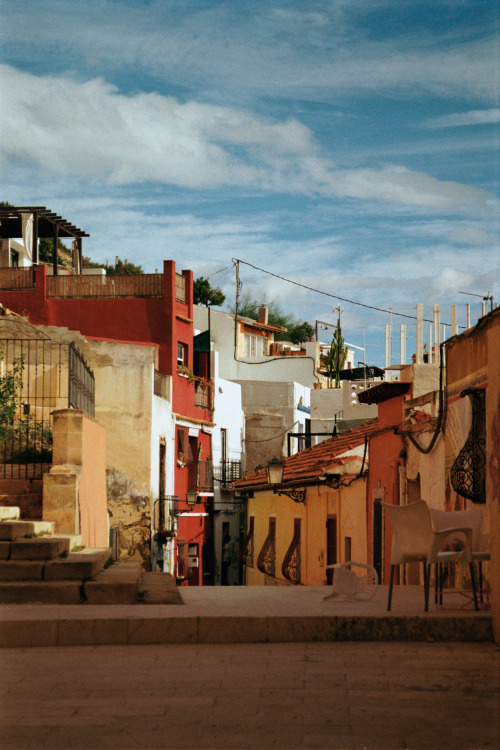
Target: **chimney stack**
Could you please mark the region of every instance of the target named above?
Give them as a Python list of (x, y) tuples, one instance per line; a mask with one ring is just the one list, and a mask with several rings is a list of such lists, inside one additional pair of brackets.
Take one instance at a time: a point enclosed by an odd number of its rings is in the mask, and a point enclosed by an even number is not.
[(259, 323), (267, 325), (268, 324), (269, 312), (268, 307), (263, 305), (263, 306), (259, 307), (259, 314), (258, 321)]

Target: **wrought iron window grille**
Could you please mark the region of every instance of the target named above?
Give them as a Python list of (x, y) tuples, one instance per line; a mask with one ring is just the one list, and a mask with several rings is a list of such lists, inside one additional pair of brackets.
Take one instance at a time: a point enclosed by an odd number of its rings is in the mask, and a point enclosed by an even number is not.
[(472, 424), (467, 439), (452, 466), (450, 476), (452, 487), (459, 495), (474, 502), (483, 504), (486, 500), (485, 479), (486, 460), (485, 403), (485, 389), (469, 388), (460, 393), (462, 398), (468, 396), (471, 402), (472, 410)]
[(301, 584), (301, 556), (300, 552), (301, 538), (301, 519), (294, 519), (294, 534), (290, 545), (285, 555), (282, 565), (282, 574), (286, 579), (295, 584)]
[(272, 518), (270, 521), (268, 534), (257, 559), (257, 568), (263, 573), (275, 578), (276, 549), (276, 519)]

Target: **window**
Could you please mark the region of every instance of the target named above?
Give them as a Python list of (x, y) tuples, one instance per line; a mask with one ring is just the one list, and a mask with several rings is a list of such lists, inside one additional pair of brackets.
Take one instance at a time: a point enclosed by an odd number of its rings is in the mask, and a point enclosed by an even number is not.
[(244, 357), (258, 357), (267, 355), (268, 351), (268, 341), (266, 337), (253, 334), (244, 334)]
[(177, 365), (183, 365), (188, 366), (188, 347), (184, 343), (178, 342), (177, 347)]

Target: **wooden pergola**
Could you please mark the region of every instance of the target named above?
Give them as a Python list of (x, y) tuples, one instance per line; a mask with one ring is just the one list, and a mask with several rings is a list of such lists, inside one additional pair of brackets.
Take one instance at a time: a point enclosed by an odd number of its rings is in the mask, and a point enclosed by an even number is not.
[(0, 239), (17, 239), (23, 237), (23, 217), (33, 215), (33, 224), (32, 261), (34, 266), (39, 263), (38, 250), (38, 238), (45, 238), (52, 239), (53, 245), (53, 274), (58, 275), (58, 239), (63, 238), (71, 238), (76, 241), (73, 253), (73, 263), (76, 273), (81, 273), (82, 265), (82, 238), (91, 236), (44, 206), (8, 206), (0, 208)]

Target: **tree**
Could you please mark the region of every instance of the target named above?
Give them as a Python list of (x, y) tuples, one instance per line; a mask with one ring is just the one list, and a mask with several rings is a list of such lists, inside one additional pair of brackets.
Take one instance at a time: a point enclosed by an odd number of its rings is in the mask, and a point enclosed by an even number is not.
[(315, 331), (312, 325), (305, 321), (292, 326), (289, 330), (289, 336), (290, 340), (295, 344), (299, 345), (308, 341), (312, 337), (314, 336)]
[(140, 275), (144, 273), (142, 266), (134, 264), (126, 259), (122, 261), (117, 255), (116, 257), (114, 266), (106, 261), (105, 263), (101, 263), (93, 261), (85, 255), (82, 260), (84, 268), (104, 268), (107, 275)]
[(194, 280), (193, 289), (193, 296), (194, 304), (217, 306), (221, 306), (224, 302), (226, 298), (221, 289), (217, 287), (212, 287), (208, 279), (202, 276)]
[(338, 388), (340, 383), (340, 372), (344, 367), (347, 356), (347, 350), (345, 345), (345, 341), (342, 336), (340, 321), (340, 316), (339, 316), (330, 349), (323, 359), (324, 364), (328, 375), (328, 387), (331, 388), (333, 387)]

